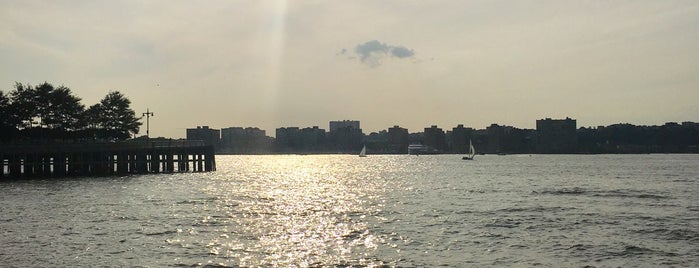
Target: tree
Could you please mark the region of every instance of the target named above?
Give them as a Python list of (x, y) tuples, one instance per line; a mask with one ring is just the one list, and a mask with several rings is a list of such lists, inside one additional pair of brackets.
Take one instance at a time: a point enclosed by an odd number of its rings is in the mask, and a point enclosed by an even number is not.
[(10, 98), (2, 91), (0, 91), (0, 141), (5, 141), (10, 140), (16, 137), (18, 131), (15, 126), (15, 125), (12, 121), (12, 113), (10, 109), (11, 108), (10, 104)]
[(86, 113), (89, 115), (88, 124), (97, 129), (97, 133), (98, 137), (114, 140), (121, 140), (130, 138), (132, 133), (137, 133), (141, 125), (140, 118), (136, 117), (134, 112), (130, 107), (131, 101), (118, 91), (111, 91), (99, 103), (89, 107)]
[(9, 95), (10, 97), (10, 104), (9, 109), (10, 117), (9, 119), (12, 124), (20, 129), (31, 128), (36, 122), (34, 121), (37, 114), (37, 107), (40, 103), (37, 103), (36, 90), (30, 85), (26, 86), (20, 83), (15, 83), (15, 90), (11, 91)]
[(5, 126), (10, 125), (9, 118), (11, 114), (9, 109), (10, 107), (10, 101), (9, 97), (7, 97), (3, 91), (0, 91), (0, 125)]
[(10, 93), (11, 99), (10, 112), (11, 114), (10, 121), (14, 124), (21, 128), (32, 128), (37, 122), (40, 127), (54, 130), (67, 131), (80, 129), (84, 110), (84, 105), (80, 104), (81, 99), (73, 95), (70, 89), (64, 86), (56, 88), (51, 84), (44, 82), (38, 86), (24, 85), (20, 83), (15, 83), (15, 90)]
[(77, 130), (84, 127), (84, 122), (83, 118), (85, 107), (80, 102), (80, 98), (73, 95), (69, 88), (62, 86), (55, 89), (49, 96), (49, 101), (47, 106), (47, 110), (43, 111), (42, 116), (42, 123), (54, 129), (71, 130)]

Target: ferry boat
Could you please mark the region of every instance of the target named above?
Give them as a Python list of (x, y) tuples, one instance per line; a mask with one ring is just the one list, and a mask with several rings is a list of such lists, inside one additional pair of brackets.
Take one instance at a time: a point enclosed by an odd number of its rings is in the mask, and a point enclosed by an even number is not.
[(437, 154), (440, 152), (439, 151), (429, 146), (424, 145), (420, 144), (410, 144), (408, 147), (408, 153), (411, 155), (416, 155), (433, 154)]

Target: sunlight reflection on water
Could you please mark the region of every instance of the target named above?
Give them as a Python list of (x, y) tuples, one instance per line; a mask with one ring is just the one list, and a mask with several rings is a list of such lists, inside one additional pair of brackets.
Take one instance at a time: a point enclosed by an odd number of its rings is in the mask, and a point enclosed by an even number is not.
[[(236, 167), (232, 168), (223, 167), (219, 169), (237, 173), (222, 173), (216, 179), (228, 182), (219, 183), (207, 189), (209, 195), (222, 197), (211, 210), (223, 212), (230, 218), (230, 225), (221, 232), (233, 232), (233, 236), (221, 234), (213, 238), (210, 244), (213, 255), (240, 260), (239, 265), (244, 266), (272, 265), (277, 266), (311, 266), (331, 263), (369, 265), (376, 262), (372, 257), (381, 239), (368, 228), (367, 220), (378, 215), (381, 211), (383, 204), (380, 198), (387, 189), (385, 182), (370, 166), (358, 159), (347, 157), (346, 161), (337, 161), (337, 156), (273, 156), (275, 161), (270, 161), (269, 157), (238, 157), (239, 162), (219, 161)], [(231, 229), (231, 225), (241, 227)], [(216, 185), (229, 185), (224, 188)], [(242, 170), (257, 172), (248, 173)]]

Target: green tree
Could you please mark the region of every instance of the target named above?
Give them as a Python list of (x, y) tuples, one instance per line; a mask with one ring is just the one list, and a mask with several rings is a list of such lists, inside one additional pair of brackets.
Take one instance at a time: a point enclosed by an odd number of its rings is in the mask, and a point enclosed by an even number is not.
[(111, 91), (98, 103), (88, 108), (87, 112), (89, 119), (87, 123), (91, 126), (97, 129), (97, 137), (115, 140), (121, 140), (130, 138), (132, 133), (137, 133), (141, 125), (140, 118), (136, 117), (134, 112), (130, 107), (131, 101), (118, 91)]

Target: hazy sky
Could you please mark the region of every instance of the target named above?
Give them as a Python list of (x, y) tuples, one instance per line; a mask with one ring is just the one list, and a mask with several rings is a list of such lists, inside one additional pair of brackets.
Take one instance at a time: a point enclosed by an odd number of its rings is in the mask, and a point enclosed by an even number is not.
[(140, 114), (148, 108), (156, 114), (151, 120), (151, 136), (184, 137), (186, 128), (207, 125), (216, 128), (236, 126), (264, 128), (272, 136), (276, 127), (316, 125), (328, 130), (328, 120), (359, 119), (366, 134), (399, 124), (414, 133), (435, 124), (446, 130), (460, 124), (481, 129), (492, 123), (534, 129), (536, 118), (577, 118), (579, 127), (625, 123), (655, 125), (670, 121), (699, 121), (699, 1), (636, 0), (594, 1), (520, 1), (516, 0), (452, 1), (355, 1), (29, 1), (0, 1), (0, 90), (11, 91), (15, 81), (35, 85), (45, 81), (70, 87), (86, 106), (94, 104), (111, 90), (119, 90), (132, 100), (132, 107)]

